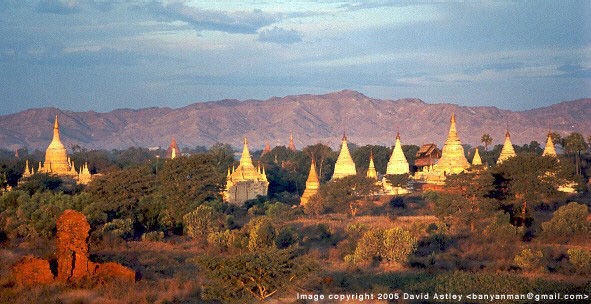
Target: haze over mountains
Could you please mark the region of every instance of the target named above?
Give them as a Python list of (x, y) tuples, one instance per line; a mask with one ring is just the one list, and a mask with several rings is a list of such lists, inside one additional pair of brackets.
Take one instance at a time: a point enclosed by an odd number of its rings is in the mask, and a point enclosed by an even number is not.
[(54, 108), (32, 109), (13, 114), (0, 116), (0, 147), (7, 148), (27, 147), (31, 149), (45, 149), (51, 140), (53, 122), (55, 114), (59, 113), (62, 142), (69, 147), (74, 144), (90, 149), (97, 148), (105, 149), (126, 148), (131, 146), (150, 147), (158, 146), (167, 147), (173, 134), (181, 147), (203, 145), (209, 146), (217, 142), (227, 143), (239, 148), (245, 135), (248, 139), (252, 150), (262, 149), (266, 141), (273, 146), (287, 144), (292, 131), (297, 148), (320, 142), (337, 148), (345, 129), (350, 141), (359, 144), (373, 144), (392, 145), (399, 130), (403, 144), (414, 144), (435, 143), (441, 148), (447, 135), (451, 113), (456, 112), (458, 132), (462, 142), (473, 145), (480, 144), (480, 136), (485, 133), (491, 134), (495, 144), (502, 143), (508, 125), (513, 144), (521, 144), (536, 140), (543, 145), (549, 127), (555, 132), (566, 134), (576, 130), (586, 136), (591, 135), (591, 98), (562, 102), (551, 106), (517, 112), (490, 107), (468, 107), (451, 104), (429, 104), (417, 99), (384, 100), (371, 98), (355, 91), (344, 90), (323, 95), (299, 95), (263, 100), (226, 100), (198, 103), (175, 109), (168, 108), (120, 109), (105, 113), (64, 111)]

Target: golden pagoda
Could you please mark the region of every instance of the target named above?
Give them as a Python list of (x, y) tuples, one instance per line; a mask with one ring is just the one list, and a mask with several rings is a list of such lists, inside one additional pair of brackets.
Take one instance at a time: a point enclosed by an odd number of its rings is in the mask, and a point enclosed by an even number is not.
[(80, 172), (78, 174), (78, 182), (82, 184), (88, 184), (92, 180), (92, 176), (88, 168), (88, 163), (86, 163), (80, 168)]
[(480, 156), (479, 153), (478, 147), (475, 148), (475, 153), (472, 160), (472, 165), (475, 166), (482, 165), (482, 161)]
[(177, 144), (174, 136), (172, 136), (171, 144), (169, 146), (166, 153), (166, 158), (169, 159), (174, 159), (178, 156), (180, 156), (180, 150)]
[(29, 168), (29, 162), (27, 158), (25, 169), (23, 174), (22, 177), (23, 178), (29, 177), (33, 175), (33, 169), (31, 168)]
[(456, 126), (455, 113), (452, 113), (450, 121), (450, 128), (447, 139), (442, 150), (442, 156), (434, 167), (434, 171), (443, 176), (450, 174), (457, 174), (462, 172), (466, 169), (470, 167), (470, 165), (467, 160), (464, 153), (464, 149), (460, 140), (457, 134)]
[[(55, 175), (65, 177), (70, 177), (80, 183), (80, 173), (76, 171), (73, 160), (72, 162), (68, 156), (66, 149), (60, 139), (58, 116), (56, 114), (53, 131), (53, 138), (46, 151), (45, 156), (45, 160), (43, 163), (39, 162), (38, 166), (37, 173), (42, 173)], [(93, 178), (88, 171), (88, 174), (83, 176), (84, 182), (82, 183), (86, 184)], [(27, 177), (33, 174), (32, 167), (27, 175), (28, 165), (28, 160), (23, 177)], [(85, 171), (81, 167), (80, 172)]]
[(294, 143), (293, 138), (293, 136), (291, 132), (290, 131), (290, 136), (289, 143), (288, 147), (290, 150), (295, 152), (297, 150)]
[(312, 196), (317, 193), (320, 185), (319, 179), (317, 174), (316, 171), (314, 158), (312, 158), (310, 170), (309, 175), (306, 182), (306, 187), (300, 201), (300, 205), (304, 205), (307, 204)]
[(392, 154), (387, 165), (386, 175), (390, 175), (409, 174), (409, 165), (407, 160), (403, 152), (399, 133), (397, 133), (395, 144)]
[(373, 158), (373, 153), (370, 149), (370, 155), (369, 166), (367, 172), (367, 176), (368, 178), (372, 178), (376, 180), (378, 179), (377, 172), (375, 168), (375, 166)]
[(508, 129), (505, 136), (505, 141), (499, 157), (497, 161), (497, 165), (508, 159), (516, 155), (515, 151), (510, 139), (510, 135)]
[(336, 178), (341, 178), (352, 175), (356, 175), (356, 171), (355, 164), (350, 154), (347, 143), (346, 135), (343, 136), (340, 153), (335, 164), (334, 171), (331, 180), (338, 179)]
[(266, 153), (270, 153), (271, 151), (270, 144), (267, 142), (265, 145), (265, 146), (261, 153), (261, 156), (265, 155)]
[(263, 196), (267, 195), (268, 187), (269, 183), (267, 179), (264, 167), (258, 166), (256, 169), (252, 162), (251, 156), (249, 152), (247, 139), (244, 137), (244, 146), (239, 165), (237, 168), (228, 168), (228, 172), (226, 182), (226, 187), (223, 196), (224, 200), (230, 203), (237, 204), (241, 204), (248, 200), (253, 199), (260, 195)]
[(553, 141), (551, 132), (549, 132), (547, 138), (546, 145), (542, 155), (545, 156), (550, 156), (557, 157), (557, 155)]

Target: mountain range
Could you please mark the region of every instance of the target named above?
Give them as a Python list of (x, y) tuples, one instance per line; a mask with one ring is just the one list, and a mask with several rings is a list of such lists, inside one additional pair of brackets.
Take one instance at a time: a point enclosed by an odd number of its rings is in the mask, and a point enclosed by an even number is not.
[(99, 148), (103, 149), (126, 148), (131, 146), (150, 147), (167, 147), (173, 135), (181, 147), (203, 145), (208, 146), (220, 141), (239, 148), (245, 135), (248, 139), (251, 150), (261, 149), (268, 142), (271, 146), (288, 145), (290, 132), (298, 148), (320, 142), (337, 148), (345, 131), (349, 141), (360, 145), (369, 144), (392, 145), (398, 131), (403, 144), (414, 144), (435, 143), (441, 148), (447, 135), (451, 113), (455, 111), (458, 133), (463, 143), (474, 145), (479, 144), (482, 134), (487, 133), (493, 137), (493, 145), (503, 143), (505, 131), (509, 129), (513, 144), (523, 144), (535, 140), (543, 145), (549, 129), (562, 134), (578, 131), (586, 137), (591, 134), (591, 98), (580, 99), (524, 111), (514, 111), (499, 109), (495, 107), (472, 107), (446, 103), (430, 104), (418, 99), (385, 100), (372, 98), (355, 91), (345, 90), (322, 95), (298, 95), (272, 98), (265, 100), (224, 100), (196, 103), (180, 108), (117, 109), (107, 113), (87, 112), (75, 112), (53, 108), (38, 108), (7, 115), (0, 116), (0, 147), (11, 149), (26, 147), (30, 149), (45, 149), (51, 140), (54, 116), (58, 113), (62, 141), (68, 148), (76, 144), (89, 149)]

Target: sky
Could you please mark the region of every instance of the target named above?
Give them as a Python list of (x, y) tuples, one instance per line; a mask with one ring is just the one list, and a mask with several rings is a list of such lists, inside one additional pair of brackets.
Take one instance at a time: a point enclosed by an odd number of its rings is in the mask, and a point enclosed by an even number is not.
[(523, 110), (591, 96), (591, 1), (412, 1), (396, 0), (356, 1), (275, 1), (219, 0), (213, 1), (151, 0), (0, 0), (0, 114), (13, 113), (27, 109), (52, 106), (67, 110), (104, 112), (119, 108), (168, 107), (177, 108), (197, 102), (233, 98), (242, 100), (301, 94), (321, 94), (344, 89), (356, 90), (370, 97), (389, 99), (419, 98), (429, 103), (454, 103), (470, 106), (494, 106), (505, 109)]

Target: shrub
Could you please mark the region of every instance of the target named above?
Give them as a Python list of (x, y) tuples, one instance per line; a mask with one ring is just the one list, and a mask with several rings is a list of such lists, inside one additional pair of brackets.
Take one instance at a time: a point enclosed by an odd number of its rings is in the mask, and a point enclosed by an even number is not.
[(591, 232), (591, 224), (586, 219), (589, 214), (588, 207), (585, 205), (574, 202), (572, 202), (567, 205), (559, 208), (555, 211), (551, 220), (546, 222), (542, 223), (542, 228), (544, 236), (548, 238), (553, 238), (566, 239), (572, 237), (585, 235)]
[(164, 239), (164, 232), (160, 231), (153, 231), (145, 233), (144, 233), (141, 238), (144, 241), (160, 241)]
[(354, 262), (359, 263), (369, 262), (372, 260), (385, 260), (391, 262), (396, 262), (401, 263), (406, 262), (409, 255), (416, 249), (417, 239), (409, 232), (399, 227), (385, 230), (377, 229), (366, 231), (358, 242), (353, 256)]
[(299, 236), (297, 232), (291, 227), (282, 227), (277, 234), (277, 236), (275, 240), (275, 246), (280, 249), (285, 249), (298, 242)]
[(244, 234), (238, 230), (224, 230), (226, 231), (212, 232), (208, 235), (208, 244), (215, 246), (221, 249), (227, 249), (232, 248), (243, 249), (247, 247), (248, 243), (248, 237)]
[(221, 213), (215, 210), (213, 207), (205, 205), (201, 205), (193, 211), (187, 214), (183, 218), (183, 222), (186, 233), (191, 237), (204, 239), (212, 232), (216, 232), (222, 230), (225, 224), (225, 216)]
[(581, 249), (576, 249), (574, 248), (567, 251), (570, 263), (575, 267), (575, 271), (582, 274), (591, 274), (591, 250)]
[(249, 233), (248, 249), (252, 251), (263, 248), (267, 248), (273, 246), (275, 238), (275, 230), (269, 218), (265, 217), (259, 217), (254, 219), (249, 222)]
[(127, 239), (133, 236), (133, 221), (129, 218), (125, 219), (115, 219), (110, 222), (105, 224), (102, 229), (103, 235), (108, 234), (112, 236), (117, 237), (123, 239)]
[(519, 254), (515, 256), (514, 261), (517, 266), (524, 270), (530, 271), (538, 269), (542, 266), (543, 254), (540, 250), (535, 251), (529, 248), (527, 249), (523, 249)]

